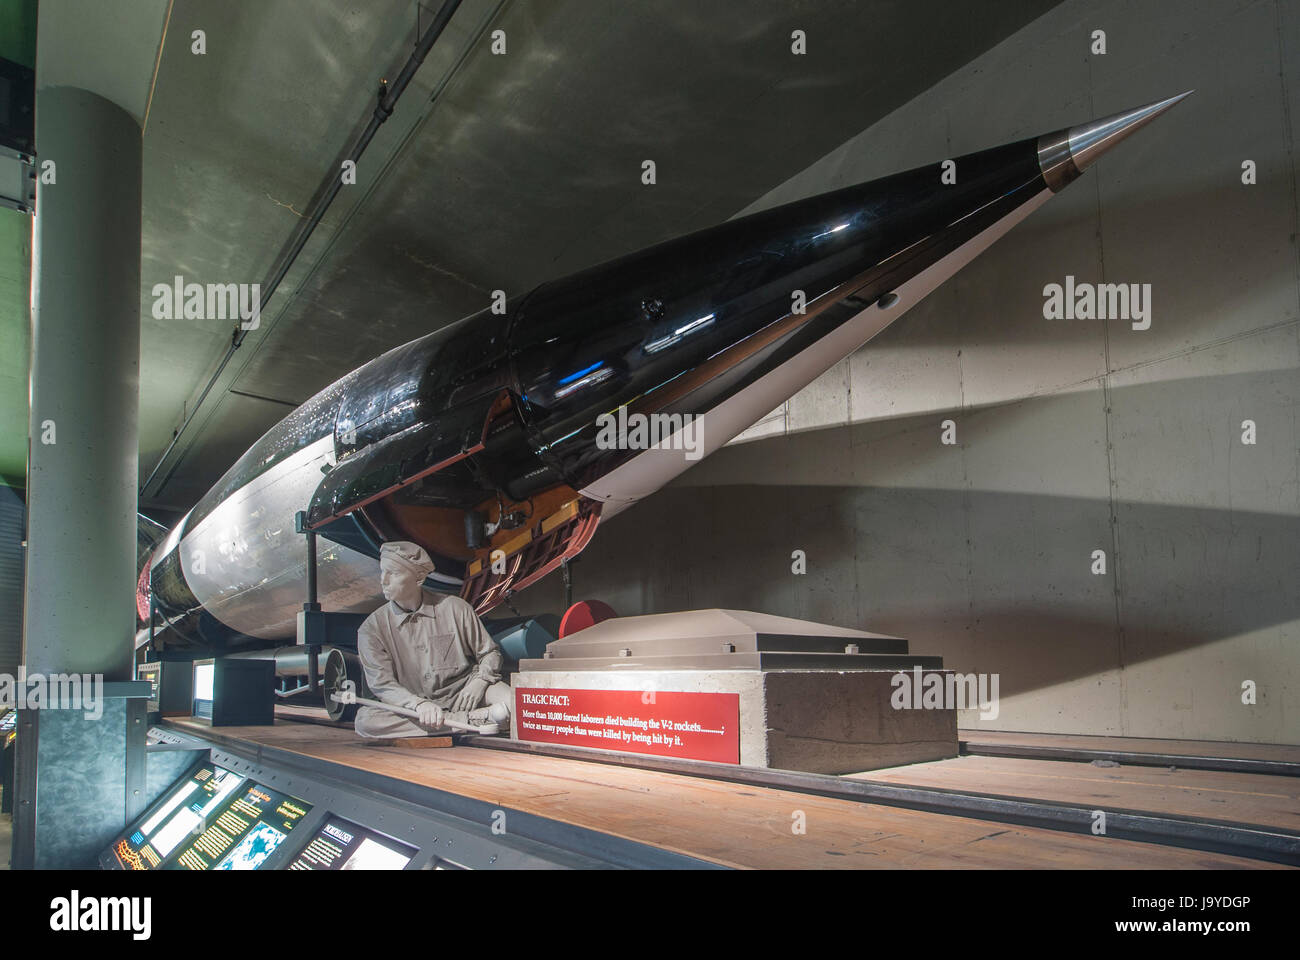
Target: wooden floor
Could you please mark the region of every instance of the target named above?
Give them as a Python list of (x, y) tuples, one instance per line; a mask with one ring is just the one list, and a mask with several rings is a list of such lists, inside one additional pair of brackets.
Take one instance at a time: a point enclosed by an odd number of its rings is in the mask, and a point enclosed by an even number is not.
[[(368, 744), (348, 729), (281, 720), (271, 727), (223, 727), (219, 735), (289, 750), (307, 756), (406, 780), (726, 865), (749, 868), (1112, 868), (1272, 868), (1272, 864), (1153, 844), (1094, 837), (806, 795), (768, 788), (575, 760), (466, 747), (420, 750)], [(214, 733), (209, 727), (171, 721), (178, 728), (204, 737)], [(807, 832), (797, 835), (791, 826), (801, 812)]]
[(962, 729), (958, 731), (959, 740), (976, 744), (1045, 747), (1055, 748), (1199, 756), (1300, 763), (1300, 746), (1276, 744), (1118, 737), (991, 731)]
[(1300, 778), (1145, 766), (1100, 767), (1080, 762), (978, 756), (967, 756), (851, 775), (855, 779), (979, 792), (1043, 800), (1083, 804), (1103, 809), (1130, 809), (1208, 819), (1236, 821), (1300, 831)]

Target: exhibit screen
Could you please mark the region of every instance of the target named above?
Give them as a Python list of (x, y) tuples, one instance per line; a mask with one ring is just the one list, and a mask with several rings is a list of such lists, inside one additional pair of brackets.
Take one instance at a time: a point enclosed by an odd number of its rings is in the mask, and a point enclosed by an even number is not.
[(159, 700), (160, 680), (162, 663), (155, 661), (137, 665), (137, 679), (150, 681), (151, 687), (149, 702), (156, 704)]
[(206, 762), (171, 789), (159, 804), (129, 828), (100, 857), (101, 865), (109, 869), (145, 870), (158, 868), (180, 845), (204, 832), (234, 791), (240, 787), (245, 778), (233, 772)]
[(214, 698), (215, 664), (211, 661), (195, 662), (193, 669), (193, 712), (195, 716), (211, 718), (212, 714), (212, 702)]
[(260, 868), (311, 808), (311, 804), (271, 789), (255, 782), (248, 782), (231, 803), (207, 828), (181, 848), (176, 858), (168, 865), (168, 869), (216, 870), (254, 870)]
[(408, 864), (418, 850), (339, 817), (329, 817), (287, 868), (291, 870), (401, 870)]
[(215, 667), (213, 663), (207, 662), (194, 665), (194, 675), (193, 696), (195, 700), (208, 701), (213, 700)]

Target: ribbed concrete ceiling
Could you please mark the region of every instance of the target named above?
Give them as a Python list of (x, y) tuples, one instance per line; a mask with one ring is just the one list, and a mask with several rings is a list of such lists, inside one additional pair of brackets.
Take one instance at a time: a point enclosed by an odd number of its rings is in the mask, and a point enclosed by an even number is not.
[[(255, 330), (237, 353), (147, 495), (155, 511), (187, 509), (257, 436), (318, 389), (380, 352), (483, 307), (493, 288), (521, 295), (536, 283), (721, 220), (1051, 7), (1056, 0), (1019, 0), (957, 5), (939, 0), (759, 2), (662, 0), (598, 3), (588, 0), (466, 0), (361, 164), (357, 185), (345, 188)], [(141, 478), (147, 475), (230, 341), (230, 321), (155, 320), (151, 288), (178, 275), (199, 283), (261, 282), (325, 174), (335, 166), (370, 111), (379, 77), (394, 77), (417, 36), (417, 8), (405, 0), (279, 0), (255, 4), (178, 0), (172, 13), (145, 138)], [(806, 31), (808, 54), (791, 55), (791, 31)], [(656, 161), (658, 184), (641, 184), (641, 163)], [(505, 30), (507, 53), (492, 55), (490, 33)], [(191, 52), (194, 30), (205, 30), (207, 53)]]

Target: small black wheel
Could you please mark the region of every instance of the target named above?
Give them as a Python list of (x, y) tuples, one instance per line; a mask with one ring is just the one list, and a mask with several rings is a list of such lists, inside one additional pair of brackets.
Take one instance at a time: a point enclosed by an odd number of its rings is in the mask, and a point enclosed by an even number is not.
[(349, 690), (353, 696), (370, 698), (371, 692), (366, 684), (363, 669), (357, 656), (334, 647), (326, 656), (322, 673), (322, 687), (327, 714), (333, 722), (353, 722), (358, 709), (357, 704), (340, 702), (334, 696), (344, 696)]

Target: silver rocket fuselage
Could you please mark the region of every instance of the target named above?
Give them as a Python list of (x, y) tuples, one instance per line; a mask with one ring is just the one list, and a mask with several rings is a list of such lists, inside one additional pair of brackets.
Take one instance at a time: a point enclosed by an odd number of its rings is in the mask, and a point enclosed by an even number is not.
[[(306, 551), (293, 519), (300, 510), (323, 539), (318, 554), (318, 600), (327, 611), (368, 612), (379, 605), (377, 554), (381, 541), (407, 539), (422, 543), (438, 563), (435, 586), (458, 592), (483, 612), (583, 549), (598, 523), (663, 486), (696, 460), (675, 443), (644, 450), (598, 443), (602, 414), (685, 415), (706, 454), (720, 447), (878, 333), (1072, 180), (1100, 153), (1097, 130), (1108, 131), (1109, 146), (1173, 104), (1177, 98), (1104, 121), (955, 158), (955, 184), (938, 163), (740, 218), (540, 286), (499, 315), (486, 310), (388, 352), (327, 387), (261, 438), (167, 536), (141, 574), (142, 617), (152, 588), (155, 606), (177, 629), (171, 642), (216, 647), (291, 637), (305, 596)], [(469, 532), (482, 515), (497, 528), (486, 541)]]

